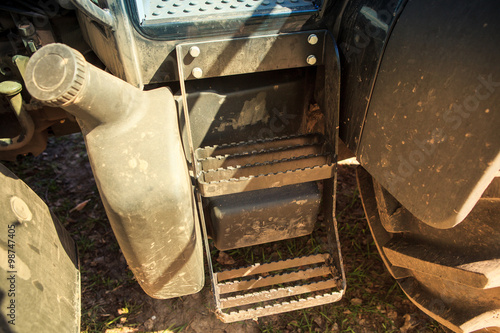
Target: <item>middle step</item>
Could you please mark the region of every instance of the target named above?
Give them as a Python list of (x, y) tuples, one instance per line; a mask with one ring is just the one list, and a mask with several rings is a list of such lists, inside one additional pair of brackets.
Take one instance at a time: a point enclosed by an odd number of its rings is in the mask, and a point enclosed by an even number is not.
[(291, 137), (285, 137), (205, 147), (196, 150), (196, 161), (199, 172), (197, 179), (201, 195), (205, 197), (209, 197), (283, 186), (330, 178), (334, 175), (335, 158), (332, 147), (318, 134), (307, 134)]

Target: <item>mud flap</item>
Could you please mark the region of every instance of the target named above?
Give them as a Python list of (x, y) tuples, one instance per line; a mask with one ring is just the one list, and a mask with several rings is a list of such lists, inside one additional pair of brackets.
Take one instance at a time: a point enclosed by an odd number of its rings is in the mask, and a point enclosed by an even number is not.
[[(126, 260), (137, 281), (149, 296), (162, 299), (182, 296), (198, 292), (204, 284), (203, 252), (200, 233), (191, 201), (192, 190), (179, 132), (175, 104), (171, 91), (166, 88), (142, 91), (88, 63), (79, 52), (63, 44), (49, 44), (38, 51), (30, 59), (26, 71), (26, 86), (32, 96), (48, 105), (58, 105), (76, 117), (84, 136), (89, 159), (100, 195), (114, 233)], [(50, 82), (50, 76), (63, 78), (60, 85), (47, 90), (39, 88)]]
[(40, 198), (21, 180), (0, 164), (0, 279), (0, 331), (9, 333), (18, 332), (80, 332), (80, 278), (76, 245), (68, 233)]

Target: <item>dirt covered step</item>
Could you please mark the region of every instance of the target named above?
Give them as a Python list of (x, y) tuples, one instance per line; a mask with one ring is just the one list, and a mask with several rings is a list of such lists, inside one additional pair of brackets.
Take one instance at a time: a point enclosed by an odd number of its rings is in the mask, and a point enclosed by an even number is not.
[(344, 291), (341, 285), (340, 275), (330, 262), (330, 257), (327, 253), (314, 255), (270, 263), (262, 264), (257, 264), (247, 267), (220, 272), (215, 274), (217, 283), (215, 288), (217, 308), (216, 314), (223, 322), (232, 322), (256, 318), (330, 303), (338, 301), (342, 298)]
[(320, 134), (307, 134), (295, 136), (245, 142), (200, 148), (196, 150), (197, 165), (199, 170), (198, 181), (199, 188), (203, 196), (208, 197), (283, 186), (330, 178), (334, 175), (335, 155), (332, 147)]

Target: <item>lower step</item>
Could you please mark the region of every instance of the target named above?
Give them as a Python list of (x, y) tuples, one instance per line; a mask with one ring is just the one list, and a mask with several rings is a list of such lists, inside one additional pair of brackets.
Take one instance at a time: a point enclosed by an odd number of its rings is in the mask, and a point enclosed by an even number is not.
[(336, 302), (342, 298), (343, 292), (340, 274), (331, 263), (329, 254), (319, 254), (310, 256), (297, 258), (265, 264), (256, 264), (248, 267), (216, 273), (214, 277), (216, 282), (215, 289), (217, 310), (216, 314), (223, 321), (227, 323), (261, 317)]

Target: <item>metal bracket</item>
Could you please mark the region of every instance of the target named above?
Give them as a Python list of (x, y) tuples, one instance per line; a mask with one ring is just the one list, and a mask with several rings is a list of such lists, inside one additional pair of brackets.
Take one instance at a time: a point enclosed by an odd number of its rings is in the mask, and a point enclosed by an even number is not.
[(186, 80), (250, 73), (283, 69), (322, 65), (326, 32), (321, 30), (283, 34), (277, 34), (262, 36), (253, 36), (245, 38), (237, 38), (177, 45), (177, 53), (179, 68)]

